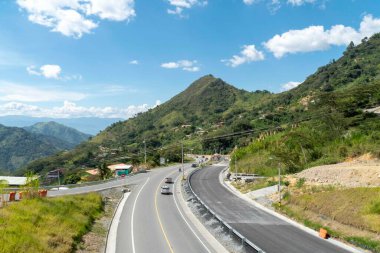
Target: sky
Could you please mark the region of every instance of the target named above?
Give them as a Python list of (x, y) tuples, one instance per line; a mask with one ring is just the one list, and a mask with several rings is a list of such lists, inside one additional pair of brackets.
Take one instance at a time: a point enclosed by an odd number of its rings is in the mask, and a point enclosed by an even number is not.
[(369, 0), (129, 0), (2, 0), (0, 4), (0, 115), (23, 115), (37, 117), (70, 118), (81, 117), (113, 117), (128, 118), (166, 101), (183, 90), (201, 76), (211, 74), (222, 79), (238, 88), (252, 91), (265, 89), (275, 93), (294, 88), (320, 67), (340, 57), (349, 43), (359, 44), (364, 37), (369, 37), (380, 31), (380, 1)]

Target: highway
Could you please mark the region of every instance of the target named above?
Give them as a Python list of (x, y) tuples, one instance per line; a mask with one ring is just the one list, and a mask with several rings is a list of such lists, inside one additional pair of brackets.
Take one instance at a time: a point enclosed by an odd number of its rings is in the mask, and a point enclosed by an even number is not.
[(267, 253), (304, 253), (308, 252), (319, 253), (349, 253), (347, 251), (321, 239), (311, 235), (296, 227), (252, 205), (236, 196), (222, 185), (219, 180), (219, 174), (226, 166), (209, 166), (194, 173), (190, 180), (191, 185), (194, 191), (202, 200), (207, 205), (233, 228), (259, 247)]
[(49, 190), (47, 196), (50, 197), (62, 196), (65, 195), (82, 194), (86, 193), (99, 191), (112, 188), (123, 186), (127, 184), (132, 185), (141, 183), (144, 179), (148, 173), (140, 173), (142, 174), (138, 174), (131, 176), (126, 177), (123, 179), (112, 180), (93, 185), (84, 186), (80, 186), (68, 189), (62, 190)]
[[(164, 195), (160, 194), (160, 188), (164, 181), (165, 177), (173, 177), (176, 181), (182, 174), (178, 172), (178, 165), (172, 167), (156, 169), (139, 177), (140, 183), (134, 187), (126, 202), (120, 218), (117, 232), (116, 243), (116, 252), (121, 253), (128, 252), (137, 253), (145, 253), (158, 252), (163, 253), (167, 252), (171, 253), (176, 252), (190, 253), (195, 252), (199, 253), (208, 252), (215, 252), (208, 242), (193, 226), (183, 214), (184, 212), (178, 202), (179, 192), (175, 191), (173, 195)], [(170, 187), (173, 192), (174, 183)]]

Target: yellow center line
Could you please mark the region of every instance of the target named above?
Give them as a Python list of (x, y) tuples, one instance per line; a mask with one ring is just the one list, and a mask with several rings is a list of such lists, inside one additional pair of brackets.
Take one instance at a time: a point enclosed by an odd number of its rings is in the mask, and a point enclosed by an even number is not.
[[(162, 222), (160, 218), (157, 202), (157, 198), (159, 187), (160, 189), (161, 183), (165, 180), (162, 180), (158, 186), (156, 190), (155, 197), (155, 206), (156, 212), (158, 219), (160, 227), (162, 231), (167, 244), (169, 248), (171, 253), (174, 253), (174, 251), (169, 240), (164, 228)], [(175, 172), (172, 173), (168, 175), (171, 175), (175, 173)]]

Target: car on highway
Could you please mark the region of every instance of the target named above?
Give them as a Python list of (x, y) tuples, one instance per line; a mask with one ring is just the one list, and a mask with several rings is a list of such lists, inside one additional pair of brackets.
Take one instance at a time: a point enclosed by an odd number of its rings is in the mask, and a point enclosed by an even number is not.
[(161, 186), (161, 194), (170, 194), (171, 192), (170, 191), (170, 187), (168, 185), (165, 185)]
[(170, 184), (174, 183), (173, 182), (173, 179), (170, 177), (166, 177), (165, 179), (165, 183)]
[(191, 167), (196, 168), (198, 165), (195, 163), (194, 162), (191, 166)]

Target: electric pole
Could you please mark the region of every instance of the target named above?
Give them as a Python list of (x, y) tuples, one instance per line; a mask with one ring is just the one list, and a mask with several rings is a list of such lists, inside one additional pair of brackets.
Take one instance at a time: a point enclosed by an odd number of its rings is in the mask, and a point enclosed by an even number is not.
[(184, 150), (183, 143), (181, 143), (181, 147), (182, 159), (182, 163), (181, 167), (182, 165), (183, 179), (185, 178), (184, 169)]
[(143, 142), (144, 144), (144, 160), (145, 166), (147, 161), (146, 150), (146, 143), (145, 138)]
[(279, 200), (279, 204), (281, 204), (281, 173), (280, 162), (278, 165), (278, 173), (279, 179), (278, 186)]
[(60, 169), (57, 170), (58, 174), (58, 191), (59, 189), (61, 184), (60, 181)]
[(237, 169), (236, 160), (237, 160), (236, 156), (237, 146), (235, 146), (234, 155), (234, 159), (235, 173), (235, 180), (237, 180)]

